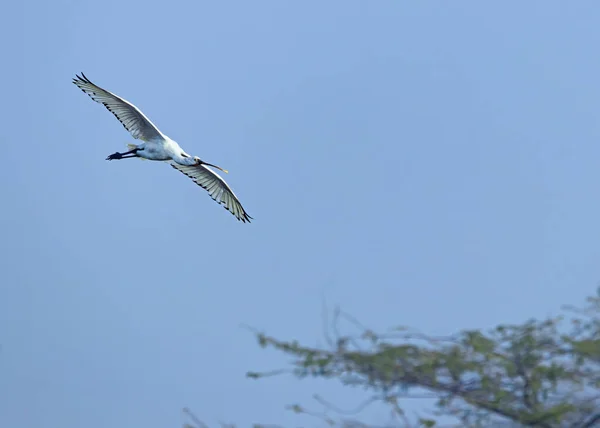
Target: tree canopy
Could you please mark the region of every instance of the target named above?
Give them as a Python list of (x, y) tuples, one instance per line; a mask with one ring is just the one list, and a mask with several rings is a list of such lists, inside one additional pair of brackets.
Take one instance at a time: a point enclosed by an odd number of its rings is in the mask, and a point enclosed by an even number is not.
[[(562, 315), (541, 320), (531, 319), (519, 324), (498, 326), (488, 331), (467, 330), (445, 337), (433, 337), (404, 326), (379, 334), (363, 326), (353, 317), (338, 310), (334, 311), (326, 336), (327, 347), (305, 346), (295, 341), (280, 340), (255, 331), (260, 346), (274, 349), (291, 357), (290, 368), (268, 372), (248, 372), (247, 376), (254, 379), (287, 374), (298, 378), (315, 377), (337, 381), (350, 388), (359, 387), (368, 393), (362, 408), (377, 402), (389, 407), (394, 416), (393, 427), (441, 427), (492, 428), (496, 427), (583, 428), (600, 427), (600, 287), (595, 296), (587, 298), (583, 307), (565, 307)], [(300, 404), (291, 404), (288, 408), (296, 413), (319, 417), (331, 427), (372, 427), (356, 418), (350, 420), (330, 417), (329, 413), (315, 412)], [(415, 418), (404, 410), (407, 400), (427, 398), (433, 406)], [(358, 330), (358, 334), (340, 334), (340, 320), (350, 321)], [(186, 428), (206, 428), (189, 410), (184, 409), (195, 425), (185, 424)], [(321, 405), (332, 408), (332, 404), (316, 396)]]
[[(549, 428), (560, 427), (585, 428), (600, 427), (600, 287), (596, 295), (588, 298), (582, 308), (566, 307), (562, 315), (542, 320), (531, 319), (521, 324), (499, 325), (490, 331), (466, 330), (447, 337), (432, 337), (407, 327), (399, 327), (386, 334), (379, 334), (361, 326), (353, 317), (336, 310), (327, 337), (328, 346), (321, 348), (304, 346), (294, 341), (280, 340), (256, 331), (259, 346), (275, 349), (292, 357), (291, 368), (273, 373), (249, 372), (248, 377), (258, 379), (269, 375), (289, 373), (301, 379), (308, 376), (336, 380), (349, 387), (360, 387), (369, 392), (364, 405), (378, 401), (390, 407), (397, 420), (394, 426), (443, 426), (459, 426), (470, 427), (515, 426)], [(407, 398), (434, 397), (436, 402), (427, 414), (411, 419), (403, 409)], [(358, 334), (338, 334), (340, 319), (349, 320), (360, 329)], [(337, 421), (326, 417), (325, 421), (332, 425), (369, 426), (356, 421)], [(297, 404), (289, 407), (299, 413), (311, 413), (303, 406)]]

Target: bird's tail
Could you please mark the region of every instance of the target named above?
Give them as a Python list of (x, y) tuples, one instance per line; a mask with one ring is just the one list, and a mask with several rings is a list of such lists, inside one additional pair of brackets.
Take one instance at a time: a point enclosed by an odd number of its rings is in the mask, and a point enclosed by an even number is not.
[[(136, 144), (127, 143), (127, 146), (129, 150), (135, 150), (133, 149), (137, 148), (137, 145)], [(141, 160), (147, 160), (147, 159), (140, 157), (138, 158)]]

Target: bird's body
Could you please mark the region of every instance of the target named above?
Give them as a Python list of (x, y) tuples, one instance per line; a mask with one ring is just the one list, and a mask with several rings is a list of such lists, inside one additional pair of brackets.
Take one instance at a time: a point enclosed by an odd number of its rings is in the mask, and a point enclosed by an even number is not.
[(78, 76), (73, 81), (81, 90), (90, 96), (93, 100), (102, 104), (113, 113), (134, 138), (142, 140), (141, 144), (128, 144), (130, 151), (123, 153), (115, 153), (108, 156), (106, 160), (115, 160), (135, 157), (155, 161), (167, 162), (173, 167), (192, 179), (200, 186), (207, 190), (212, 199), (221, 204), (239, 220), (243, 222), (249, 222), (252, 218), (246, 212), (233, 192), (224, 180), (207, 166), (213, 167), (227, 173), (227, 171), (217, 166), (203, 161), (196, 156), (192, 157), (181, 148), (178, 143), (165, 135), (136, 107), (132, 104), (114, 94), (95, 85), (82, 72), (82, 77)]
[(135, 146), (137, 149), (136, 153), (139, 157), (150, 160), (159, 161), (167, 161), (172, 160), (183, 165), (187, 165), (186, 159), (192, 159), (189, 155), (185, 154), (179, 145), (173, 140), (166, 136), (163, 140), (155, 141), (149, 141)]

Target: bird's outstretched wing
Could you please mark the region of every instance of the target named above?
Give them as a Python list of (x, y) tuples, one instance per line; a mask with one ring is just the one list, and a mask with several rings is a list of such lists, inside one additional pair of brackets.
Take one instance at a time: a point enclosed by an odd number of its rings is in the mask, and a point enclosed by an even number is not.
[(203, 165), (181, 165), (173, 161), (169, 161), (170, 165), (190, 178), (198, 185), (207, 190), (212, 199), (221, 204), (239, 220), (243, 222), (250, 222), (251, 218), (243, 208), (239, 200), (228, 185), (218, 174)]
[(134, 105), (114, 94), (93, 84), (82, 72), (81, 77), (77, 75), (72, 82), (95, 101), (102, 104), (122, 123), (126, 130), (130, 132), (133, 137), (145, 141), (153, 140), (159, 138), (164, 140), (164, 136), (152, 122)]

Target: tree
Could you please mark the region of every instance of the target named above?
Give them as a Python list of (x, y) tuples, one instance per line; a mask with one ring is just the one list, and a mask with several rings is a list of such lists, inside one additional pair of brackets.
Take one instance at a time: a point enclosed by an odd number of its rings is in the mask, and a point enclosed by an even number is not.
[[(276, 374), (289, 373), (299, 378), (310, 376), (337, 380), (350, 387), (362, 387), (371, 393), (365, 404), (380, 402), (390, 407), (398, 420), (397, 426), (441, 427), (442, 420), (451, 420), (463, 427), (531, 427), (550, 428), (561, 427), (584, 428), (600, 427), (600, 287), (596, 296), (588, 298), (583, 308), (565, 308), (565, 315), (540, 321), (533, 319), (518, 325), (500, 325), (490, 331), (468, 330), (449, 337), (431, 337), (404, 327), (397, 328), (388, 334), (378, 334), (362, 326), (352, 317), (336, 309), (327, 339), (328, 346), (323, 348), (308, 347), (295, 342), (282, 341), (255, 331), (260, 346), (273, 348), (292, 357), (292, 368), (274, 373), (248, 372), (247, 377), (258, 378)], [(435, 398), (432, 410), (427, 415), (410, 419), (403, 409), (404, 398), (427, 397)], [(358, 335), (339, 335), (339, 321), (344, 319), (359, 327)], [(336, 421), (326, 418), (329, 425), (346, 426), (368, 426), (355, 421)], [(311, 413), (298, 404), (290, 409), (300, 413)]]

